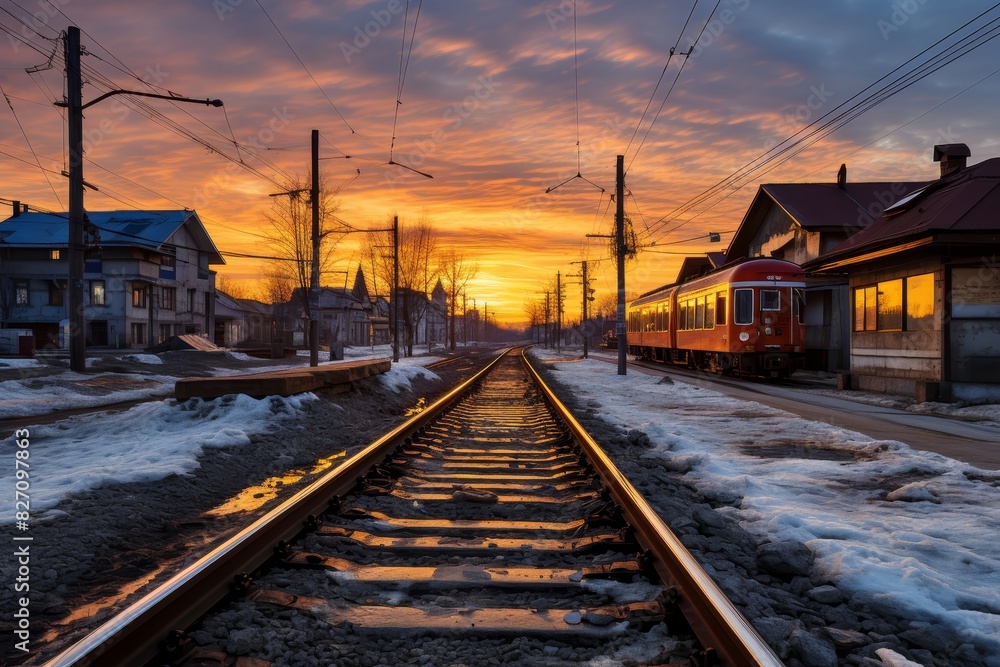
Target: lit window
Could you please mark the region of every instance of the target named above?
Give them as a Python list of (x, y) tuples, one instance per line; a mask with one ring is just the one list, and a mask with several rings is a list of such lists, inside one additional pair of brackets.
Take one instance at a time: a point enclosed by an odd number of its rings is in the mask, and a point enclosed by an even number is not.
[(711, 294), (705, 297), (705, 317), (704, 322), (705, 328), (714, 328), (716, 321), (716, 294)]
[(145, 308), (147, 305), (147, 287), (134, 287), (132, 293), (132, 303), (134, 307), (141, 308)]
[(930, 330), (934, 328), (934, 274), (925, 274), (917, 276), (911, 276), (906, 279), (906, 331), (915, 331)]
[(59, 260), (61, 256), (61, 251), (57, 249), (54, 249), (50, 250), (50, 259), (53, 260)]
[(719, 292), (717, 295), (716, 320), (716, 325), (723, 326), (727, 324), (727, 313), (726, 309), (727, 303), (727, 296), (725, 292)]
[(105, 285), (103, 280), (91, 281), (91, 288), (90, 292), (91, 298), (91, 305), (106, 305), (106, 300)]
[(705, 297), (700, 297), (696, 300), (695, 321), (695, 329), (701, 329), (705, 328)]
[(901, 331), (903, 327), (903, 280), (898, 280), (879, 282), (877, 289), (877, 330), (882, 331)]

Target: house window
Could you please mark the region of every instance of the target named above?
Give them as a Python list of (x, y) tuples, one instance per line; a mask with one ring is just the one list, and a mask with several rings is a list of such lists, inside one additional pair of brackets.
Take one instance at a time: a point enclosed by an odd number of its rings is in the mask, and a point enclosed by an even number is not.
[(857, 288), (854, 293), (855, 331), (916, 331), (933, 329), (934, 309), (934, 274), (924, 274), (901, 279), (880, 282), (876, 285)]
[(906, 331), (915, 331), (932, 330), (934, 326), (934, 274), (925, 274), (917, 276), (911, 276), (906, 279)]
[(195, 313), (196, 297), (196, 289), (190, 288), (188, 291), (188, 304), (190, 312)]
[(58, 249), (52, 249), (49, 254), (50, 258), (50, 260), (59, 260), (61, 257), (61, 251)]
[(132, 306), (139, 308), (145, 308), (147, 305), (147, 287), (133, 287), (132, 296)]
[(103, 280), (95, 280), (91, 282), (90, 289), (91, 305), (106, 305), (106, 301), (105, 284)]
[(54, 306), (64, 306), (64, 290), (66, 285), (65, 281), (49, 281), (49, 305)]
[(780, 311), (780, 294), (779, 290), (762, 289), (760, 293), (762, 311)]
[(176, 288), (172, 287), (161, 287), (161, 308), (165, 310), (176, 310)]
[(14, 303), (18, 306), (30, 306), (30, 280), (14, 280)]
[(749, 288), (739, 288), (734, 291), (734, 324), (739, 325), (748, 325), (752, 324), (754, 320), (753, 313), (753, 290)]
[(876, 331), (876, 316), (877, 288), (873, 286), (869, 287), (861, 288), (855, 290), (855, 300), (854, 305), (855, 315), (854, 330), (859, 332), (862, 331)]
[(139, 323), (131, 323), (131, 340), (133, 346), (144, 345), (146, 344), (145, 339), (145, 324)]
[(167, 341), (171, 336), (171, 324), (159, 324), (159, 332), (158, 343), (163, 343)]
[(163, 253), (160, 257), (160, 265), (165, 268), (172, 269), (176, 268), (176, 248), (172, 246), (163, 246), (162, 249)]
[(877, 331), (901, 331), (903, 327), (903, 280), (893, 280), (879, 283), (877, 287)]

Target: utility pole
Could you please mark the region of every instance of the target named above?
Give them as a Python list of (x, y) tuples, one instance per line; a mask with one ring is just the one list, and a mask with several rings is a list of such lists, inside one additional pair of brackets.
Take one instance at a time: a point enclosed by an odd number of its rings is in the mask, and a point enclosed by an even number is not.
[(468, 325), (467, 308), (467, 295), (464, 290), (462, 295), (463, 301), (463, 323), (462, 328), (463, 340), (463, 344), (466, 348), (468, 346), (468, 342), (467, 329)]
[(392, 360), (395, 364), (399, 362), (399, 337), (398, 314), (398, 294), (399, 272), (399, 254), (398, 215), (394, 215), (392, 228), (393, 244), (393, 270), (394, 272), (391, 308), (393, 320), (393, 354)]
[(310, 320), (309, 325), (310, 347), (310, 367), (318, 367), (319, 325), (319, 266), (320, 244), (319, 207), (320, 192), (319, 181), (319, 131), (314, 129), (311, 134), (311, 159), (312, 181), (310, 193), (311, 200), (312, 218), (311, 240), (312, 244), (312, 258), (309, 301), (310, 305)]
[(550, 292), (546, 290), (545, 295), (544, 328), (543, 326), (544, 342), (544, 346), (547, 350), (549, 347), (549, 325), (550, 303)]
[(556, 310), (556, 346), (557, 354), (561, 352), (561, 325), (562, 303), (561, 273), (557, 270)]
[(54, 104), (67, 109), (67, 135), (69, 160), (68, 281), (67, 315), (70, 322), (70, 369), (76, 372), (83, 372), (86, 368), (86, 342), (83, 288), (85, 237), (84, 230), (85, 210), (84, 205), (83, 146), (83, 110), (109, 97), (121, 94), (201, 104), (217, 107), (224, 106), (220, 99), (196, 99), (178, 96), (119, 89), (111, 90), (84, 104), (82, 100), (81, 50), (80, 29), (75, 26), (68, 26), (64, 41), (65, 71), (67, 79), (66, 99)]
[(70, 328), (70, 369), (76, 372), (83, 372), (86, 368), (86, 346), (83, 289), (84, 259), (84, 221), (83, 160), (82, 124), (83, 118), (80, 28), (71, 25), (67, 30), (65, 41), (65, 55), (67, 82), (67, 101), (69, 164), (68, 279), (68, 301)]
[(616, 222), (615, 238), (617, 265), (617, 281), (618, 293), (616, 327), (616, 335), (618, 354), (618, 364), (617, 375), (627, 375), (627, 343), (625, 319), (625, 251), (624, 212), (624, 155), (618, 155), (616, 162)]
[(585, 259), (580, 262), (571, 262), (571, 264), (581, 264), (582, 270), (579, 276), (574, 275), (573, 277), (581, 277), (583, 286), (582, 295), (582, 311), (580, 332), (583, 338), (583, 358), (588, 359), (588, 330), (587, 326), (588, 314), (588, 303), (594, 299), (591, 295), (592, 291), (589, 286), (590, 282), (588, 275), (588, 264)]

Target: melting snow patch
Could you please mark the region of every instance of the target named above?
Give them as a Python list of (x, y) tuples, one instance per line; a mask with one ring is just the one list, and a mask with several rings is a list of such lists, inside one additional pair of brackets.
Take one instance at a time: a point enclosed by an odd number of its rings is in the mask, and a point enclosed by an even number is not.
[[(206, 449), (245, 446), (254, 434), (266, 431), (275, 419), (287, 419), (300, 413), (305, 401), (316, 399), (312, 393), (287, 398), (277, 397), (254, 399), (244, 395), (232, 395), (209, 401), (195, 399), (179, 404), (172, 400), (143, 403), (109, 419), (107, 412), (84, 415), (50, 425), (30, 427), (31, 509), (36, 512), (54, 507), (65, 497), (109, 484), (154, 481), (172, 474), (188, 474), (199, 466), (198, 459)], [(6, 494), (0, 501), (0, 523), (10, 523), (14, 517), (14, 495)], [(15, 485), (13, 465), (0, 472), (0, 488), (13, 489)], [(16, 444), (12, 436), (0, 443), (0, 451), (12, 452)]]
[(387, 388), (394, 392), (409, 391), (412, 387), (411, 381), (420, 377), (433, 381), (440, 380), (439, 376), (423, 367), (413, 366), (402, 366), (394, 364), (390, 370), (377, 376), (380, 383)]

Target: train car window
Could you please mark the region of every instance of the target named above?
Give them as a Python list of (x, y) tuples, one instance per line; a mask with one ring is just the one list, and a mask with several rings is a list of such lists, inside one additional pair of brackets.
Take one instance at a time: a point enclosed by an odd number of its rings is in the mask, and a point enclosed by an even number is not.
[(716, 325), (723, 326), (727, 324), (727, 297), (725, 292), (719, 292), (717, 295), (716, 320)]
[(901, 279), (877, 283), (877, 330), (882, 331), (901, 331), (903, 326), (903, 282)]
[(761, 311), (780, 311), (780, 290), (775, 290), (763, 289), (760, 291), (761, 307)]
[(687, 318), (687, 324), (686, 328), (690, 330), (695, 329), (695, 305), (694, 301), (688, 301)]
[(705, 328), (705, 297), (700, 297), (696, 300), (695, 329), (701, 329)]
[(911, 276), (906, 279), (906, 331), (912, 331), (932, 330), (934, 326), (934, 274), (924, 274), (917, 276)]
[(753, 290), (748, 288), (740, 288), (734, 290), (734, 324), (739, 325), (747, 325), (752, 324), (754, 320), (753, 297)]
[(793, 298), (796, 322), (800, 324), (805, 324), (805, 317), (806, 301), (805, 290), (801, 288), (793, 288), (792, 292)]
[(715, 327), (716, 321), (715, 307), (716, 295), (714, 294), (706, 295), (705, 316), (705, 327), (710, 329)]

